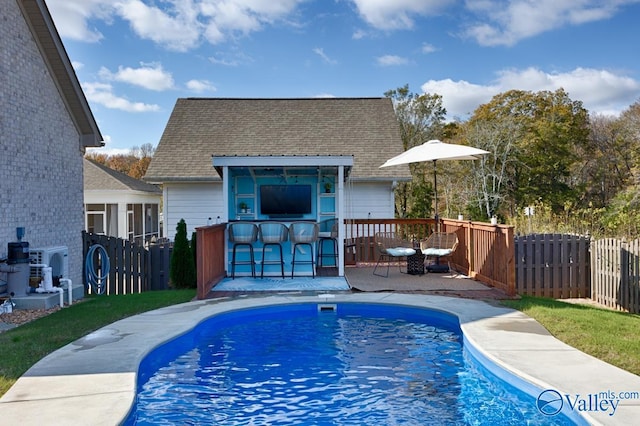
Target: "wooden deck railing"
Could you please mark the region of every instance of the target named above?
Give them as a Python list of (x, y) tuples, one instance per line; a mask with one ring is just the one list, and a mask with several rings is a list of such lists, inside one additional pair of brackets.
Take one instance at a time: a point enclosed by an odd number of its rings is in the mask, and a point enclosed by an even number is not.
[(204, 227), (196, 228), (197, 248), (197, 299), (204, 299), (214, 285), (222, 279), (226, 275), (225, 266), (225, 255), (224, 251), (225, 245), (225, 234), (226, 224), (218, 224)]
[(425, 238), (431, 233), (435, 223), (434, 219), (354, 219), (345, 221), (345, 264), (350, 265), (373, 262), (377, 262), (377, 255), (374, 238), (377, 232), (395, 232), (403, 238), (410, 241), (418, 241)]
[(482, 222), (462, 221), (442, 219), (442, 229), (446, 232), (454, 232), (458, 235), (459, 243), (458, 247), (454, 253), (451, 262), (454, 269), (479, 281), (501, 290), (511, 296), (516, 294), (515, 255), (514, 246), (514, 226), (492, 225)]
[[(451, 258), (451, 265), (455, 270), (479, 281), (499, 289), (510, 295), (515, 295), (514, 231), (512, 226), (492, 225), (486, 223), (441, 219), (441, 231), (454, 232), (458, 235), (459, 246)], [(396, 232), (406, 239), (417, 242), (425, 238), (433, 231), (435, 224), (434, 219), (350, 219), (345, 222), (345, 264), (371, 263), (377, 260), (374, 238), (376, 232)], [(226, 224), (197, 228), (197, 266), (198, 298), (203, 299), (213, 286), (225, 276), (224, 253)]]

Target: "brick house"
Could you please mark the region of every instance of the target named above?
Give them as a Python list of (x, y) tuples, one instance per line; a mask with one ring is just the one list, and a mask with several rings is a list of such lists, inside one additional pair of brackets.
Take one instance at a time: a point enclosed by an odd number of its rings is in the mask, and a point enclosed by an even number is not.
[(101, 134), (44, 1), (40, 0), (0, 0), (0, 110), (0, 259), (7, 256), (9, 242), (16, 241), (16, 227), (24, 227), (26, 231), (24, 239), (32, 248), (39, 247), (67, 246), (68, 250), (69, 277), (78, 293), (82, 295), (82, 268), (83, 254), (81, 232), (84, 227), (83, 202), (83, 156), (86, 148), (103, 146)]

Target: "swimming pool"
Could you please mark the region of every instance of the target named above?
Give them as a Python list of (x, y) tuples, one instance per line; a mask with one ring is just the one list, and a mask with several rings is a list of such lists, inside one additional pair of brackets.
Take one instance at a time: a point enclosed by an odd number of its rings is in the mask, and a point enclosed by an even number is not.
[(536, 390), (532, 385), (517, 387), (522, 381), (506, 374), (494, 374), (497, 370), (463, 338), (457, 316), (442, 312), (412, 307), (357, 303), (319, 304), (305, 303), (239, 310), (211, 317), (187, 333), (157, 348), (144, 358), (139, 368), (137, 401), (125, 424), (377, 424), (537, 424), (574, 424), (576, 420), (557, 415), (551, 419), (538, 412), (535, 403)]

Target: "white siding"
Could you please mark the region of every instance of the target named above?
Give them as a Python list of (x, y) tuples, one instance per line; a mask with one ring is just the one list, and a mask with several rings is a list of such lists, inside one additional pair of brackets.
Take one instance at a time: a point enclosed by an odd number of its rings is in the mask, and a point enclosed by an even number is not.
[(172, 240), (174, 239), (176, 231), (176, 227), (180, 219), (184, 219), (187, 225), (187, 236), (191, 239), (191, 234), (196, 227), (205, 226), (209, 217), (215, 222), (217, 216), (223, 216), (222, 184), (217, 182), (209, 182), (205, 183), (190, 183), (186, 184), (170, 183), (163, 184), (164, 204), (163, 216), (164, 222), (164, 235)]
[(356, 219), (385, 219), (394, 218), (394, 195), (392, 187), (392, 182), (373, 182), (353, 183), (351, 196), (348, 191), (346, 200), (347, 209), (345, 217)]
[[(163, 184), (164, 208), (163, 212), (164, 228), (164, 235), (173, 240), (175, 236), (176, 227), (180, 219), (184, 219), (187, 225), (187, 234), (189, 239), (196, 227), (207, 225), (208, 218), (215, 222), (217, 216), (223, 217), (224, 205), (222, 197), (222, 183), (208, 183), (167, 183)], [(346, 197), (346, 207), (345, 217), (364, 219), (368, 218), (377, 219), (382, 218), (386, 219), (394, 217), (394, 197), (391, 182), (365, 182), (363, 183), (353, 183), (350, 190), (345, 191)]]

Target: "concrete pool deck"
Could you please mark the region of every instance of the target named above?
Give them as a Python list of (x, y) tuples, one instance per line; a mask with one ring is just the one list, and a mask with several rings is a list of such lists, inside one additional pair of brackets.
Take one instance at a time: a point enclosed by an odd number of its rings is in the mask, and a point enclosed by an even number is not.
[[(136, 372), (141, 361), (148, 352), (164, 342), (193, 328), (196, 324), (213, 315), (235, 310), (272, 305), (303, 303), (379, 303), (429, 308), (452, 313), (459, 318), (465, 337), (484, 355), (507, 370), (543, 389), (554, 389), (571, 397), (572, 402), (577, 395), (583, 398), (603, 392), (640, 392), (640, 377), (605, 363), (581, 352), (555, 339), (540, 324), (520, 312), (476, 300), (433, 295), (378, 292), (372, 293), (300, 295), (289, 293), (202, 300), (168, 307), (127, 318), (109, 325), (78, 340), (45, 357), (20, 378), (0, 400), (3, 423), (26, 425), (59, 424), (64, 425), (116, 425), (125, 419), (133, 403), (136, 391)], [(640, 418), (640, 399), (621, 400), (613, 416), (611, 410), (585, 413), (588, 422), (594, 424), (619, 425), (636, 424)]]

